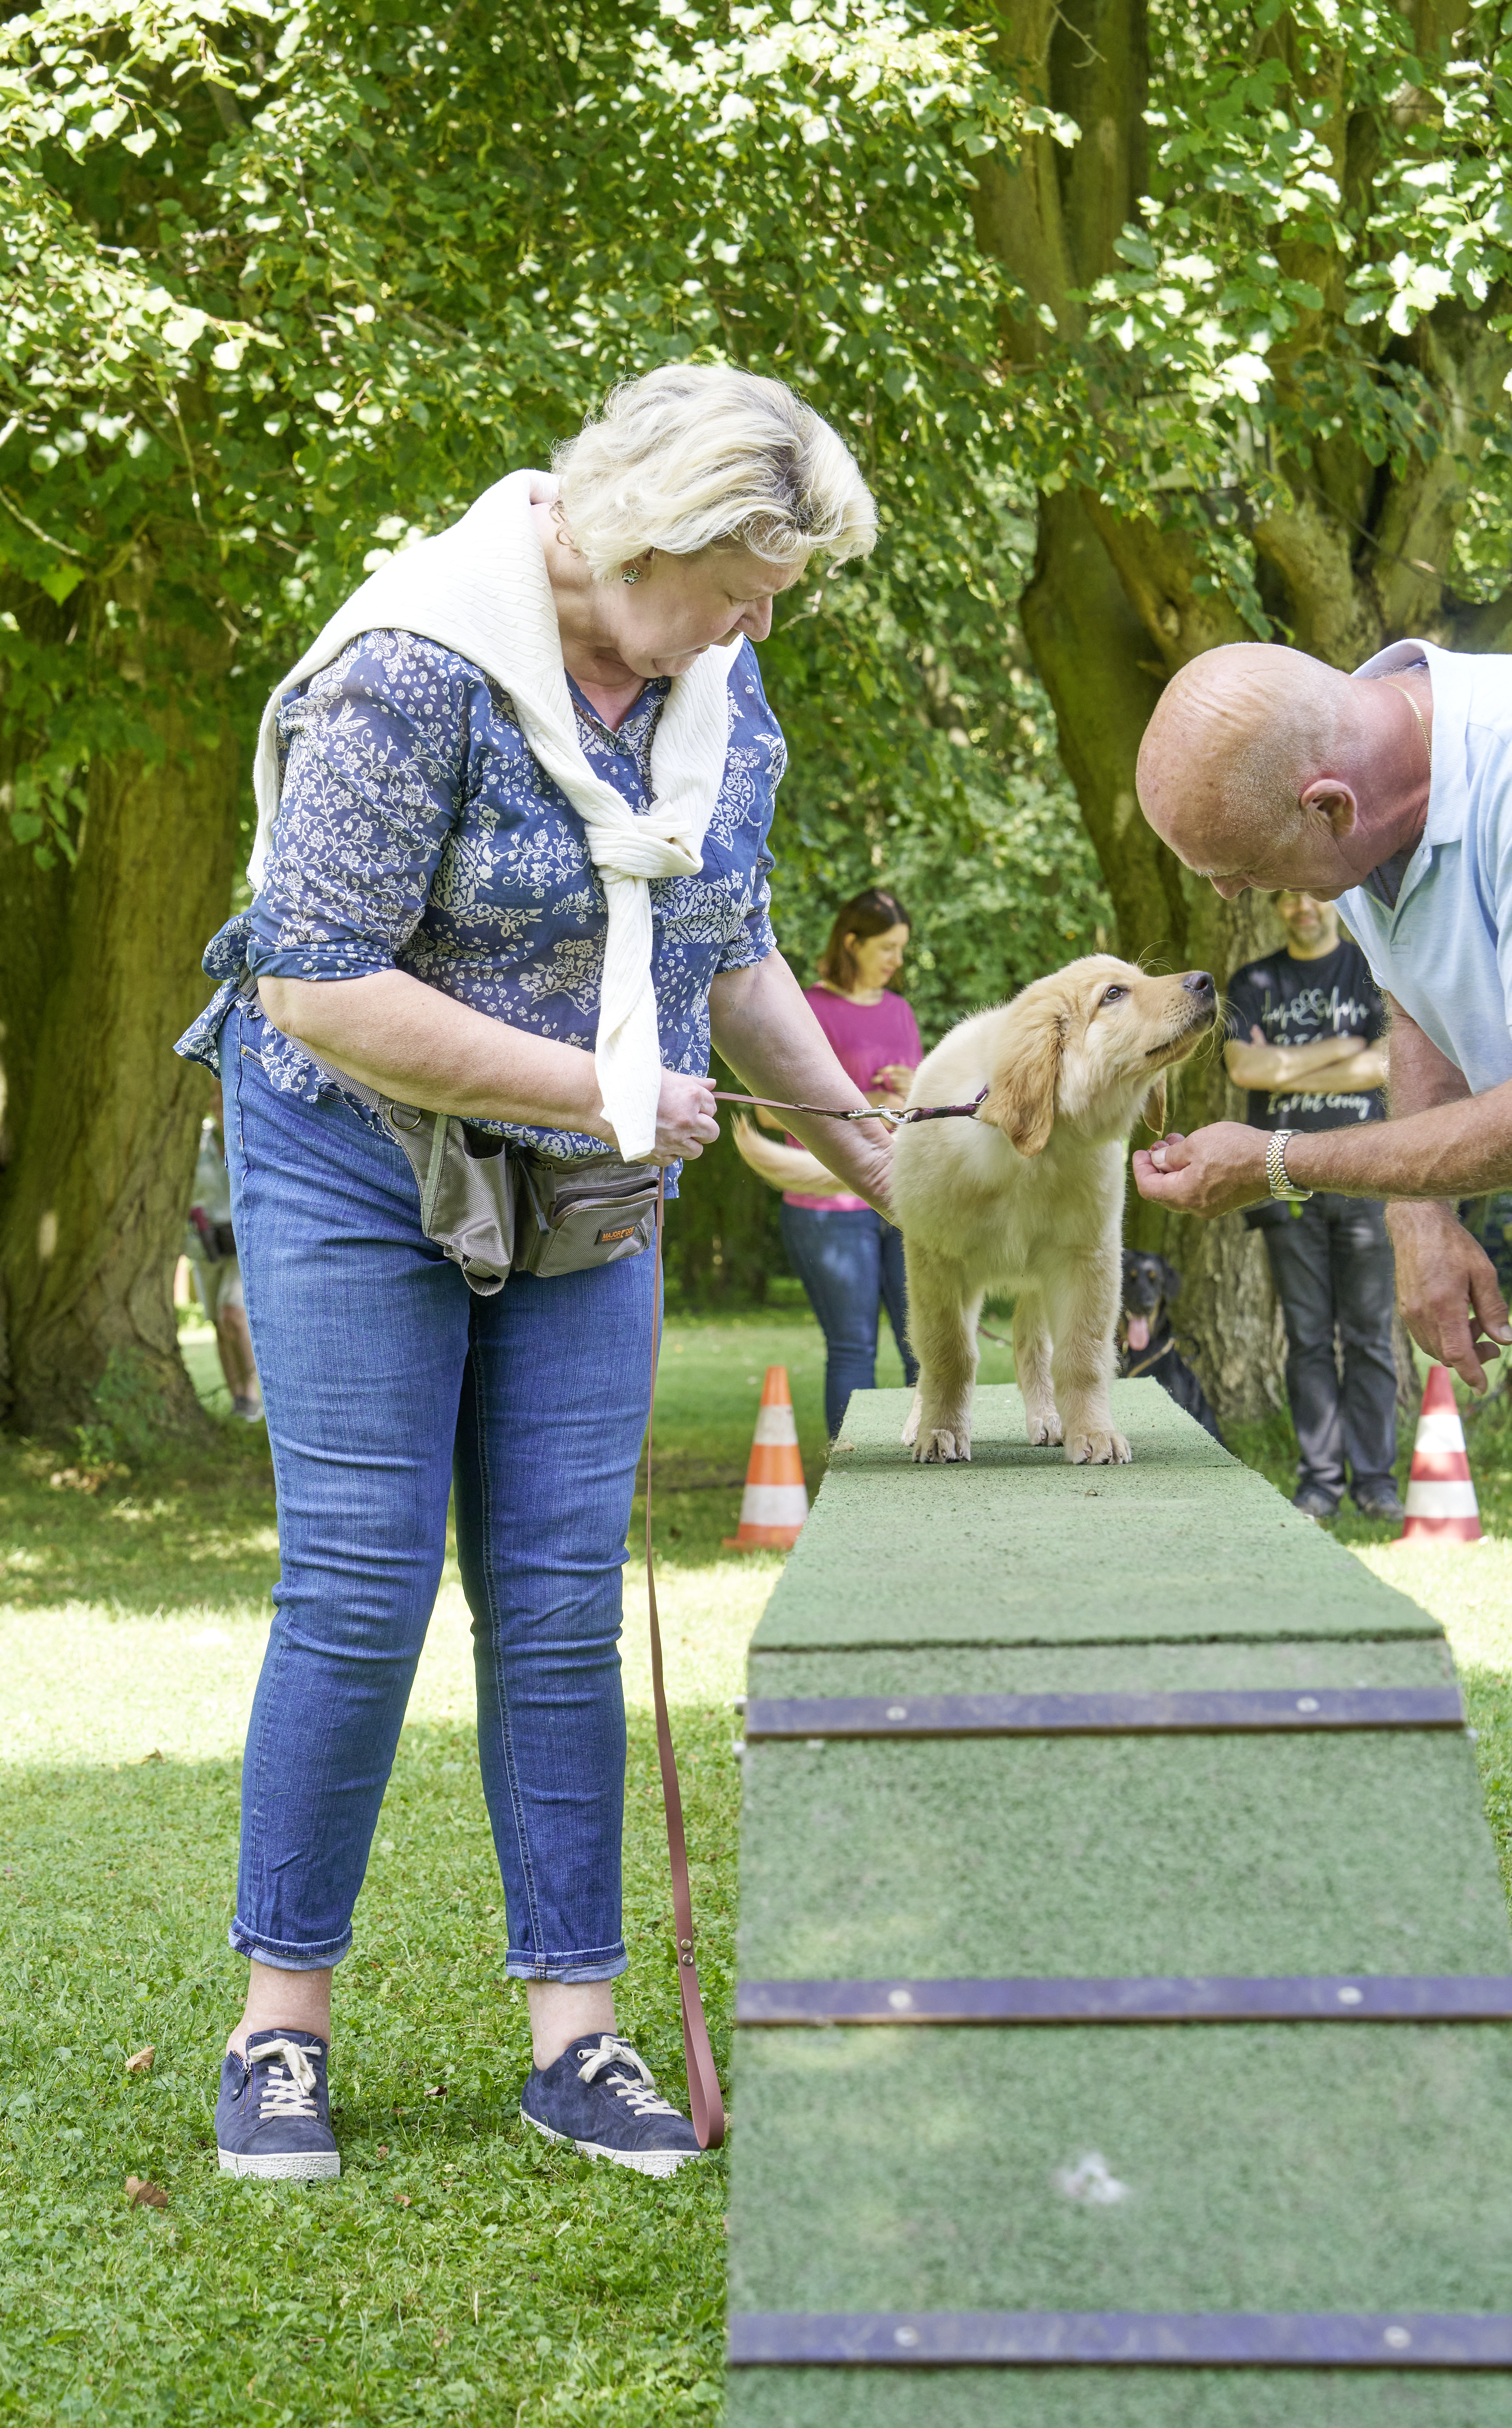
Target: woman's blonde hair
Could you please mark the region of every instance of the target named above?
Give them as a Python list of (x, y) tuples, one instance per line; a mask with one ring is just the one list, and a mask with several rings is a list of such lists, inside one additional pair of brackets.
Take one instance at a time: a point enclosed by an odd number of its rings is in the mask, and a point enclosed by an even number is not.
[(792, 568), (822, 550), (833, 565), (870, 551), (877, 536), (876, 508), (853, 456), (838, 434), (783, 383), (722, 365), (666, 365), (610, 391), (600, 415), (554, 451), (553, 466), (561, 481), (558, 513), (596, 580), (608, 581), (648, 549), (685, 557), (720, 544), (741, 545), (775, 566)]

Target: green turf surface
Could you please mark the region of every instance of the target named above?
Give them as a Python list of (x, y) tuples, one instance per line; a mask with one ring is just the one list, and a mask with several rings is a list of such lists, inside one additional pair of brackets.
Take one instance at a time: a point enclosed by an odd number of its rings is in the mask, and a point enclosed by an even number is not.
[[(1512, 2305), (1512, 2029), (1481, 2027), (1298, 2027), (748, 2030), (737, 2046), (731, 2305), (754, 2309), (1502, 2309)], [(1512, 1949), (1470, 1740), (1458, 1733), (752, 1743), (744, 1759), (740, 1960), (747, 1977), (1512, 1970)], [(1115, 1386), (1115, 1419), (1136, 1450), (1132, 1468), (1088, 1470), (1025, 1445), (1016, 1391), (979, 1391), (971, 1467), (915, 1468), (900, 1446), (903, 1391), (855, 1401), (814, 1517), (758, 1627), (748, 1671), (753, 1694), (1091, 1691), (1438, 1681), (1447, 1657), (1436, 1619), (1406, 1591), (1308, 1525), (1147, 1384)], [(1512, 2420), (1512, 2380), (1358, 2381), (1312, 2373), (760, 2371), (731, 2373), (731, 2428), (1084, 2423), (1251, 2422), (1310, 2428), (1401, 2418), (1440, 2428)], [(1126, 2196), (1091, 2208), (1055, 2180), (1097, 2151)]]
[(1114, 1384), (1114, 1419), (1129, 1437), (1136, 1464), (1096, 1468), (1068, 1466), (1060, 1452), (1027, 1447), (1020, 1398), (1011, 1385), (978, 1389), (971, 1463), (918, 1467), (898, 1441), (911, 1399), (901, 1387), (853, 1401), (811, 1526), (785, 1570), (755, 1636), (756, 1650), (867, 1644), (1106, 1642), (1224, 1636), (1380, 1636), (1435, 1632), (1417, 1604), (1376, 1581), (1249, 1469), (1228, 1456), (1153, 1382)]
[[(1505, 2309), (1512, 2272), (1512, 2031), (1505, 2027), (1261, 2026), (745, 2032), (738, 2050), (741, 2130), (734, 2151), (730, 2306), (744, 2309)], [(1304, 2428), (1378, 2417), (1359, 2396), (1347, 2413), (1322, 2406), (1305, 2373), (1232, 2395), (1230, 2410), (1182, 2409), (1193, 2393), (1142, 2385), (1142, 2372), (994, 2372), (991, 2391), (945, 2372), (912, 2389), (888, 2378), (887, 2411), (875, 2411), (879, 2372), (731, 2371), (731, 2428), (883, 2418), (921, 2428), (968, 2421), (1260, 2420)], [(1512, 2419), (1512, 2381), (1501, 2377), (1491, 2394), (1443, 2383), (1401, 2416), (1440, 2424)], [(1126, 2195), (1104, 2207), (1069, 2199), (1055, 2178), (1095, 2151)]]
[(1425, 1634), (1375, 1641), (1310, 1638), (1295, 1641), (1039, 1646), (941, 1646), (872, 1648), (839, 1651), (752, 1651), (748, 1665), (749, 1690), (763, 1697), (1147, 1692), (1416, 1685), (1441, 1686), (1454, 1679), (1454, 1663), (1443, 1637)]
[[(1512, 2026), (1262, 2026), (961, 2027), (749, 2030), (740, 2037), (742, 2129), (733, 2158), (731, 2305), (740, 2308), (1394, 2309), (1504, 2310), (1512, 2273)], [(1054, 2178), (1096, 2151), (1127, 2196), (1105, 2207), (1068, 2198)]]
[(1512, 2421), (1512, 2387), (1505, 2378), (1388, 2377), (1385, 2373), (1093, 2370), (821, 2371), (751, 2370), (732, 2373), (726, 2418), (730, 2428), (1508, 2428)]
[(739, 1968), (749, 1978), (1065, 1975), (1512, 1972), (1512, 1947), (1471, 1750), (1460, 1736), (1383, 1731), (1344, 1735), (1055, 1738), (749, 1746), (746, 1753)]

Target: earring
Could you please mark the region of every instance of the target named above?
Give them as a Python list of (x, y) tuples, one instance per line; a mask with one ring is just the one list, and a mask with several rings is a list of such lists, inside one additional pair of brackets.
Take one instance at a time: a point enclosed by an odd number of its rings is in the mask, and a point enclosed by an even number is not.
[(622, 582), (628, 586), (632, 586), (638, 582), (642, 577), (639, 569), (632, 566), (622, 571)]

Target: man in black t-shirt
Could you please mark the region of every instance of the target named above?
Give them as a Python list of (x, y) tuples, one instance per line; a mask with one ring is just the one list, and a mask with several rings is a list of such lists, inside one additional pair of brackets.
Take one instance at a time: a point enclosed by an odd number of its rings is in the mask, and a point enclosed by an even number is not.
[[(1288, 1337), (1287, 1388), (1301, 1453), (1294, 1506), (1319, 1520), (1334, 1516), (1345, 1485), (1346, 1462), (1356, 1505), (1368, 1517), (1399, 1520), (1404, 1514), (1395, 1485), (1397, 1381), (1392, 1342), (1394, 1260), (1380, 1202), (1320, 1191), (1301, 1206), (1274, 1202), (1245, 1210), (1245, 1226), (1262, 1229)], [(1296, 1131), (1333, 1129), (1385, 1119), (1385, 1009), (1363, 952), (1340, 931), (1336, 905), (1299, 892), (1283, 892), (1273, 897), (1289, 940), (1286, 950), (1242, 966), (1229, 981), (1225, 1065), (1234, 1083), (1247, 1090), (1250, 1125)], [(1342, 1384), (1335, 1359), (1336, 1326), (1344, 1350)]]

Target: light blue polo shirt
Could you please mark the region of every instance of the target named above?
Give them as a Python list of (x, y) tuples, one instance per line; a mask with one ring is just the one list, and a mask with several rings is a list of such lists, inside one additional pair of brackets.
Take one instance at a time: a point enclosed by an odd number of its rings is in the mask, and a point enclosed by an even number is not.
[(1431, 788), (1423, 836), (1407, 864), (1394, 909), (1356, 887), (1340, 897), (1339, 911), (1363, 949), (1379, 987), (1390, 993), (1479, 1094), (1512, 1077), (1512, 656), (1455, 654), (1419, 640), (1404, 640), (1376, 654), (1355, 671), (1359, 678), (1392, 673), (1426, 661), (1433, 690)]

